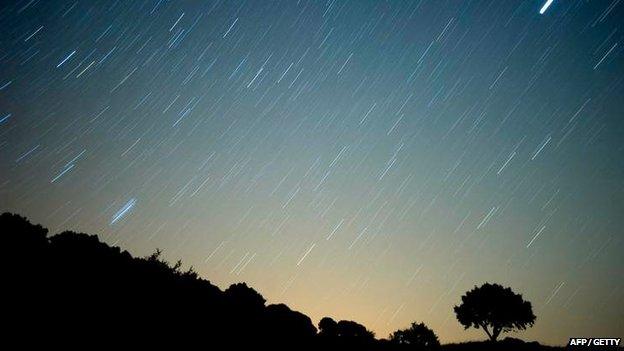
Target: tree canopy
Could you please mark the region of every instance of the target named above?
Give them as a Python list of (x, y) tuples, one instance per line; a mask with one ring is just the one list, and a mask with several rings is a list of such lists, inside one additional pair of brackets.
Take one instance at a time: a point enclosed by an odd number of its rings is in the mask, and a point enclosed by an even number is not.
[(533, 325), (536, 318), (533, 313), (531, 303), (523, 299), (522, 295), (514, 293), (510, 288), (495, 284), (486, 283), (481, 286), (474, 288), (461, 297), (462, 301), (460, 305), (454, 307), (454, 311), (459, 322), (467, 329), (471, 327), (483, 329), (491, 341), (496, 341), (500, 333), (515, 330), (523, 330)]
[(395, 343), (399, 344), (410, 345), (412, 348), (422, 350), (434, 350), (439, 348), (440, 344), (438, 338), (434, 332), (421, 322), (420, 324), (412, 323), (410, 327), (406, 329), (396, 331), (390, 335), (390, 340)]

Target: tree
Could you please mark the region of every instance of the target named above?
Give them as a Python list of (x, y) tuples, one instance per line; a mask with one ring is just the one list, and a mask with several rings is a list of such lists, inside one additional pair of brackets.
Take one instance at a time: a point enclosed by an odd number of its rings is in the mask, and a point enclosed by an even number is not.
[(336, 321), (329, 317), (325, 317), (320, 320), (318, 327), (319, 325), (319, 334), (324, 337), (336, 337), (338, 334), (338, 325)]
[(337, 328), (338, 336), (343, 338), (347, 338), (365, 340), (374, 340), (374, 333), (366, 329), (366, 327), (356, 322), (346, 320), (342, 320), (337, 323)]
[(522, 295), (516, 294), (509, 288), (505, 288), (500, 285), (485, 283), (480, 287), (476, 287), (468, 292), (461, 298), (462, 302), (459, 306), (455, 306), (454, 309), (458, 321), (467, 329), (471, 327), (477, 328), (482, 328), (491, 341), (496, 341), (501, 332), (508, 332), (515, 329), (523, 330), (534, 324), (536, 318), (533, 313), (531, 303), (523, 300)]
[(266, 307), (265, 311), (264, 326), (265, 327), (264, 334), (275, 339), (280, 339), (284, 341), (308, 341), (314, 337), (317, 331), (310, 318), (302, 313), (292, 310), (284, 304), (273, 304)]
[(434, 332), (421, 322), (420, 324), (412, 323), (409, 328), (402, 330), (398, 330), (390, 335), (390, 340), (395, 343), (405, 345), (409, 345), (415, 349), (426, 350), (433, 350), (439, 348), (440, 344), (438, 338)]
[(232, 308), (235, 310), (241, 310), (247, 313), (258, 313), (263, 311), (266, 299), (254, 289), (250, 287), (245, 283), (237, 283), (232, 285), (224, 291), (226, 298), (233, 302)]

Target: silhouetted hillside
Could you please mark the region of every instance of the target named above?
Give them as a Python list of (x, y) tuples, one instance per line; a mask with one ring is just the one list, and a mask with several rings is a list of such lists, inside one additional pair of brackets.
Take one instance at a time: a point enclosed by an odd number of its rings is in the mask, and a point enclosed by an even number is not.
[(3, 280), (2, 312), (9, 325), (3, 329), (6, 335), (24, 345), (31, 343), (48, 343), (79, 344), (85, 346), (108, 344), (132, 344), (153, 345), (174, 343), (179, 346), (188, 344), (201, 345), (208, 349), (228, 349), (245, 346), (300, 349), (421, 350), (446, 350), (453, 351), (476, 350), (548, 350), (555, 349), (510, 338), (497, 343), (472, 343), (440, 345), (434, 332), (421, 323), (394, 333), (389, 340), (379, 340), (364, 326), (352, 321), (336, 321), (326, 316), (320, 321), (318, 332), (309, 317), (282, 304), (266, 305), (263, 296), (243, 283), (234, 284), (223, 291), (191, 270), (180, 270), (181, 262), (172, 265), (160, 259), (160, 251), (143, 258), (132, 257), (128, 252), (101, 242), (96, 236), (68, 231), (49, 237), (46, 228), (32, 224), (19, 215), (5, 213), (0, 216), (1, 265)]

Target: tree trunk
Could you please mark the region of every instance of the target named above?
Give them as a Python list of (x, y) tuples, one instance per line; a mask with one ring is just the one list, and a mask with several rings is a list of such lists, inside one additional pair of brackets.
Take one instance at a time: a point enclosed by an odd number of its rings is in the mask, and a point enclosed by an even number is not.
[(494, 343), (500, 334), (501, 330), (502, 329), (498, 327), (494, 327), (493, 330), (491, 339)]
[(484, 330), (488, 337), (491, 341), (495, 341), (495, 337), (494, 339), (493, 336), (487, 328), (487, 325), (485, 324), (481, 324), (482, 329)]

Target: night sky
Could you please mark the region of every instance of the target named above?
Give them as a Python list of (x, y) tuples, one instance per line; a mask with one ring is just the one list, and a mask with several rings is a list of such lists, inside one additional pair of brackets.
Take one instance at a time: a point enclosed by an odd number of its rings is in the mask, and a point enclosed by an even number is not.
[(483, 339), (482, 331), (464, 331), (451, 310), (464, 292), (487, 281), (509, 286), (532, 302), (537, 321), (531, 330), (510, 336), (562, 345), (572, 336), (622, 337), (624, 326), (624, 1), (554, 1), (547, 9), (544, 1), (223, 1), (9, 1), (0, 4), (0, 210), (19, 213), (55, 232), (67, 229), (100, 235), (101, 239), (143, 257), (161, 247), (167, 260), (179, 259), (221, 288), (243, 280), (255, 288), (271, 303), (282, 302), (310, 316), (315, 324), (322, 316), (357, 320), (381, 337), (414, 321), (424, 321), (445, 342)]

